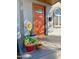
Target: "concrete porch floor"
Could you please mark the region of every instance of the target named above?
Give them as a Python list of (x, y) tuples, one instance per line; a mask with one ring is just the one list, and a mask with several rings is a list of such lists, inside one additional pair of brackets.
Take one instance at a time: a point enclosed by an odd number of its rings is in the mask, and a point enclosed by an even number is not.
[(61, 36), (50, 35), (52, 36), (48, 36), (45, 40), (46, 41), (42, 41), (43, 45), (44, 45), (49, 48), (51, 49), (54, 48), (56, 52), (55, 51), (56, 55), (56, 59), (61, 59)]
[(48, 36), (47, 38), (43, 38), (45, 39), (41, 41), (44, 47), (41, 49), (36, 51), (36, 50), (31, 54), (26, 53), (23, 55), (22, 55), (20, 59), (61, 59), (61, 37), (60, 36), (56, 36), (52, 35), (54, 36)]

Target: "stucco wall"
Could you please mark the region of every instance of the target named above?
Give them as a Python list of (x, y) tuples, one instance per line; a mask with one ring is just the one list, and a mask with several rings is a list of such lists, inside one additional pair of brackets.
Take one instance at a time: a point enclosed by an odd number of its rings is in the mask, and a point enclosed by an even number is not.
[(47, 25), (51, 24), (52, 26), (48, 28), (48, 35), (55, 35), (60, 36), (61, 34), (61, 28), (53, 28), (53, 13), (55, 9), (55, 8), (60, 7), (61, 9), (61, 3), (59, 2), (55, 3), (57, 4), (52, 5), (50, 11), (49, 12), (49, 16), (52, 17), (52, 21), (47, 23), (49, 24)]

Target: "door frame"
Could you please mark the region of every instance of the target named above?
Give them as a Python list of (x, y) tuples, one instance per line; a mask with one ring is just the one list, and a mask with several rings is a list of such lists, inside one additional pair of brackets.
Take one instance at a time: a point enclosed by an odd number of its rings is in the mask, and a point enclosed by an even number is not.
[(44, 7), (44, 33), (46, 36), (46, 6), (36, 3), (33, 2), (32, 5), (32, 10), (33, 22), (33, 32), (35, 35), (34, 30), (34, 16), (33, 13), (34, 15), (33, 10), (33, 6), (34, 4), (39, 5)]

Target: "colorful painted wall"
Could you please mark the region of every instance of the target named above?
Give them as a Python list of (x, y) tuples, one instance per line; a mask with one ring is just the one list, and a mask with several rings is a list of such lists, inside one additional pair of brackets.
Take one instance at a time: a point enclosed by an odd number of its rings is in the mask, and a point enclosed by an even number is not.
[[(48, 32), (48, 23), (47, 25), (48, 21), (48, 18), (47, 20), (48, 13), (51, 7), (50, 5), (44, 3), (34, 0), (23, 0), (23, 6), (24, 18), (24, 23), (28, 22), (26, 21), (31, 21), (33, 25), (33, 18), (32, 11), (33, 13), (32, 7), (32, 3), (35, 3), (40, 4), (46, 6), (46, 27), (45, 25), (46, 29), (46, 35)], [(28, 35), (29, 31), (28, 33), (27, 29), (25, 29), (24, 32), (25, 35)], [(32, 33), (34, 33), (34, 30), (32, 30)]]
[(20, 39), (21, 35), (20, 30), (20, 11), (19, 4), (19, 0), (17, 0), (17, 39)]
[[(20, 8), (23, 9), (23, 15), (24, 19), (23, 22), (24, 20), (24, 25), (29, 21), (31, 21), (33, 25), (33, 18), (32, 11), (33, 13), (32, 8), (32, 3), (35, 3), (40, 4), (46, 6), (46, 27), (45, 25), (46, 29), (46, 34), (48, 34), (48, 17), (49, 11), (51, 7), (50, 5), (44, 3), (34, 0), (22, 0), (23, 2), (23, 7)], [(19, 9), (20, 6), (18, 5), (17, 9), (18, 7), (17, 11), (18, 9), (17, 14), (17, 25), (19, 36), (17, 37), (21, 36), (20, 31), (22, 27), (20, 26), (22, 18), (20, 21), (20, 10), (19, 12), (20, 7)], [(28, 30), (24, 27), (24, 35), (28, 35), (29, 34)], [(32, 33), (34, 33), (34, 30), (32, 28)], [(20, 0), (18, 0), (18, 1), (19, 1)], [(19, 3), (18, 2), (18, 4), (19, 4)], [(20, 27), (21, 27), (21, 28), (20, 29)]]

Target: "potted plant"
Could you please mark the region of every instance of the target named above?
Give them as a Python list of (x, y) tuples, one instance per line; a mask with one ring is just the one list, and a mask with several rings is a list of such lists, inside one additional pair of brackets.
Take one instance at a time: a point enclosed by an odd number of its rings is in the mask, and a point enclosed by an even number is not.
[(37, 44), (36, 43), (36, 48), (37, 50), (42, 48), (42, 44), (39, 40)]
[(32, 52), (34, 49), (34, 42), (33, 44), (32, 38), (28, 37), (25, 37), (24, 40), (25, 47), (27, 51), (28, 52)]
[(42, 44), (38, 39), (34, 38), (32, 38), (32, 37), (28, 35), (28, 37), (27, 35), (24, 39), (24, 42), (27, 52), (32, 52), (36, 47), (37, 50), (41, 48), (42, 48)]

